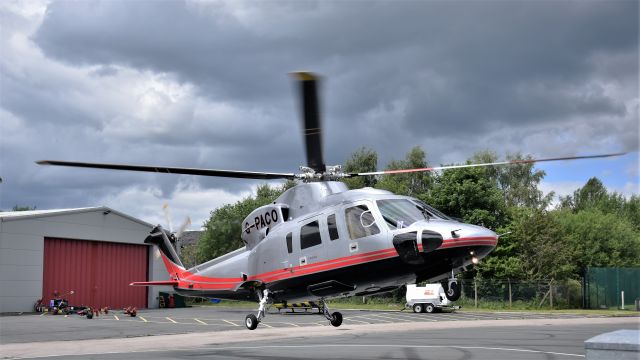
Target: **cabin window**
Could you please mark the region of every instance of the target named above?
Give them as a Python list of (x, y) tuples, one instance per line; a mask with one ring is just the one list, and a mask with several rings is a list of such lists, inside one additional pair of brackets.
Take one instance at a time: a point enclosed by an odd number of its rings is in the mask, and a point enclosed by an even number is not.
[(345, 217), (350, 238), (354, 240), (360, 238), (373, 235), (380, 233), (380, 231), (371, 212), (365, 204), (352, 207), (345, 209)]
[(314, 221), (310, 223), (302, 226), (300, 233), (300, 243), (301, 249), (307, 248), (321, 244), (321, 238), (319, 228), (319, 221)]
[(338, 230), (337, 229), (336, 218), (335, 214), (332, 214), (327, 217), (327, 222), (330, 239), (331, 240), (335, 240), (339, 238)]
[(288, 233), (286, 236), (286, 244), (288, 253), (292, 253), (293, 252), (292, 237), (292, 233)]

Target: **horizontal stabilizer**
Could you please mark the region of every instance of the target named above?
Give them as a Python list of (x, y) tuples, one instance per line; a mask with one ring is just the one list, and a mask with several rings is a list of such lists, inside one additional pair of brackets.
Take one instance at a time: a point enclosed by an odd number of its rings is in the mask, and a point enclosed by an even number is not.
[(133, 282), (128, 285), (132, 286), (160, 286), (164, 285), (169, 286), (178, 286), (178, 281), (176, 280), (168, 280), (164, 281), (159, 281), (139, 282)]

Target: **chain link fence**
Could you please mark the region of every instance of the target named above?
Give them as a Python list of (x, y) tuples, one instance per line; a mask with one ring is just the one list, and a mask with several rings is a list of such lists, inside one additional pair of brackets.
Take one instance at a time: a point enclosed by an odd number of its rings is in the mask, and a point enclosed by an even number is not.
[[(583, 290), (582, 281), (576, 280), (565, 280), (561, 281), (549, 280), (491, 279), (475, 278), (477, 279), (459, 279), (458, 283), (461, 287), (461, 298), (454, 303), (464, 308), (505, 309), (525, 309), (529, 310), (544, 309), (578, 309), (583, 307)], [(389, 306), (402, 306), (405, 301), (406, 288), (402, 287), (392, 292), (373, 296), (348, 298), (339, 300), (341, 302), (375, 304), (389, 304)]]
[(551, 308), (556, 309), (582, 308), (583, 302), (582, 282), (575, 280), (556, 281), (552, 280), (529, 280), (525, 281), (514, 279), (489, 279), (477, 278), (475, 279), (461, 279), (459, 283), (462, 291), (462, 296), (456, 303), (464, 307), (475, 307), (499, 309), (547, 309)]

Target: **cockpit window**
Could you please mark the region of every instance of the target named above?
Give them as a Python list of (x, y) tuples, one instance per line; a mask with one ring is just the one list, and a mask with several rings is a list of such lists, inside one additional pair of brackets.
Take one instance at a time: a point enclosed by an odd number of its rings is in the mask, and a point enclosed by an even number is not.
[(377, 203), (383, 218), (391, 230), (407, 227), (416, 222), (422, 220), (427, 219), (427, 215), (421, 210), (420, 206), (407, 199), (391, 199), (387, 200), (378, 200)]
[(383, 218), (391, 230), (407, 227), (418, 221), (431, 218), (436, 218), (448, 220), (450, 219), (448, 217), (432, 207), (419, 200), (399, 199), (390, 199), (386, 200), (378, 200), (377, 204)]
[(365, 204), (352, 207), (345, 209), (345, 216), (349, 235), (352, 240), (372, 235), (378, 234), (380, 231), (371, 212)]
[(427, 212), (431, 216), (445, 220), (452, 220), (452, 218), (451, 218), (435, 208), (427, 204), (422, 201), (415, 199), (411, 201), (413, 201), (418, 204), (422, 206)]

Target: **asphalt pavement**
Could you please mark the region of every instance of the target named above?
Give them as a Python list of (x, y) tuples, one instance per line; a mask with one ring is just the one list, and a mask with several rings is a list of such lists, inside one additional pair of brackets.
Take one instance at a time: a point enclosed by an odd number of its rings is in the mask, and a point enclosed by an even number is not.
[(584, 340), (601, 333), (621, 329), (636, 329), (640, 327), (640, 317), (613, 318), (600, 315), (593, 316), (572, 314), (505, 312), (480, 313), (459, 311), (451, 313), (417, 314), (410, 312), (341, 310), (345, 320), (341, 327), (333, 328), (325, 318), (312, 312), (303, 313), (270, 312), (256, 330), (250, 331), (243, 326), (244, 317), (254, 309), (210, 308), (154, 309), (141, 311), (135, 319), (117, 311), (89, 320), (79, 316), (28, 315), (0, 317), (0, 358), (86, 358), (88, 354), (94, 359), (182, 359), (217, 358), (340, 359), (387, 359), (391, 358), (434, 359), (518, 359), (580, 358), (584, 356)]

